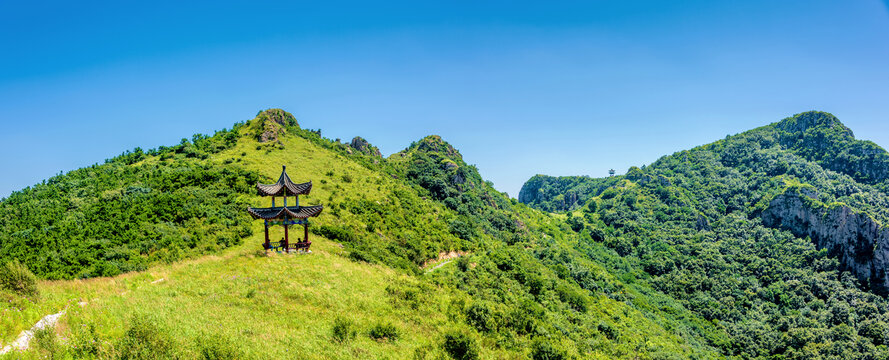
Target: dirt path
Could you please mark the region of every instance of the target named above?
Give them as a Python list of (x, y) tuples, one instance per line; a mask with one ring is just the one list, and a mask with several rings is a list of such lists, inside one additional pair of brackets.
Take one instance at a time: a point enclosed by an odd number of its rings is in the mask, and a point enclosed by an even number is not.
[[(425, 269), (425, 274), (433, 271), (448, 263), (452, 262), (455, 259), (470, 254), (467, 252), (462, 252), (452, 251), (450, 252), (444, 252), (440, 253), (438, 257), (434, 259), (427, 260), (421, 268), (421, 269)], [(429, 269), (429, 265), (441, 261), (441, 262), (430, 268)]]
[(0, 349), (0, 355), (6, 354), (14, 350), (21, 351), (27, 350), (36, 331), (54, 327), (60, 318), (65, 314), (65, 309), (60, 312), (55, 314), (45, 316), (39, 321), (29, 330), (25, 330), (21, 332), (17, 339), (10, 344)]
[(442, 262), (427, 270), (426, 269), (427, 274), (429, 272), (431, 272), (453, 261), (453, 259), (452, 259)]

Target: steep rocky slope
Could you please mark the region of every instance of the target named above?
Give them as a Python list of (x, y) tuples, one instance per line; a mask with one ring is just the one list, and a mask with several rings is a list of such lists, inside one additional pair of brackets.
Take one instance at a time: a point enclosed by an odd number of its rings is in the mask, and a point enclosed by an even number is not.
[(828, 206), (818, 201), (813, 194), (807, 195), (797, 189), (793, 189), (776, 196), (762, 214), (763, 222), (768, 226), (787, 229), (799, 237), (810, 237), (820, 249), (826, 249), (830, 256), (838, 258), (843, 269), (855, 274), (863, 283), (868, 284), (877, 292), (885, 295), (889, 285), (886, 274), (889, 269), (889, 228), (882, 226), (872, 217), (865, 213), (859, 212), (843, 204), (835, 204)]

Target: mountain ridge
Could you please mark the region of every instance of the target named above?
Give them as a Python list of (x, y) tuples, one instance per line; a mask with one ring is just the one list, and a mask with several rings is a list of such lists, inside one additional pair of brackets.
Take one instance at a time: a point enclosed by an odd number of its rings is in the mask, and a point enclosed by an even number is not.
[[(758, 131), (769, 130), (779, 131), (778, 140), (780, 144), (808, 160), (816, 162), (828, 169), (849, 175), (859, 181), (876, 186), (889, 194), (889, 153), (878, 145), (870, 141), (855, 139), (854, 133), (832, 114), (820, 111), (806, 111), (758, 128), (730, 136), (730, 138)], [(520, 192), (519, 201), (549, 211), (561, 211), (570, 210), (583, 205), (593, 192), (588, 187), (603, 180), (586, 176), (560, 176), (555, 178), (539, 174), (526, 181)], [(562, 199), (557, 199), (558, 205), (547, 205), (541, 204), (561, 194), (565, 195), (570, 193), (574, 201), (566, 203)], [(699, 146), (692, 149), (711, 146), (719, 146), (723, 141), (719, 140), (712, 143)], [(719, 160), (731, 163), (731, 152)], [(546, 189), (540, 194), (542, 187), (552, 186), (556, 189)], [(593, 186), (601, 193), (602, 186)]]
[[(0, 260), (21, 257), (29, 267), (45, 262), (72, 269), (54, 278), (89, 277), (93, 279), (40, 282), (38, 298), (1, 292), (0, 310), (13, 315), (0, 318), (0, 342), (33, 324), (37, 315), (62, 307), (73, 299), (88, 299), (91, 305), (65, 316), (62, 333), (74, 344), (101, 344), (86, 347), (63, 345), (47, 350), (38, 347), (29, 357), (51, 356), (50, 350), (82, 357), (127, 358), (129, 349), (149, 344), (156, 353), (194, 359), (207, 352), (239, 353), (248, 358), (262, 358), (265, 353), (306, 358), (399, 356), (420, 358), (627, 357), (633, 354), (716, 354), (705, 335), (719, 339), (726, 335), (669, 299), (625, 283), (569, 244), (575, 239), (562, 222), (514, 202), (493, 188), (454, 148), (435, 135), (420, 139), (386, 160), (292, 123), (285, 127), (262, 111), (256, 118), (210, 136), (197, 135), (174, 146), (126, 152), (104, 164), (80, 170), (86, 176), (63, 174), (37, 189), (20, 192), (0, 210), (0, 225), (25, 229), (45, 226), (34, 218), (16, 219), (17, 212), (52, 205), (85, 228), (130, 227), (135, 233), (103, 240), (89, 236), (71, 237), (56, 217), (40, 218), (56, 226), (57, 240), (31, 236), (26, 242), (6, 242), (7, 231), (0, 231)], [(249, 233), (229, 243), (209, 230), (215, 218), (246, 219), (246, 211), (223, 215), (217, 208), (202, 206), (200, 199), (232, 199), (221, 202), (236, 208), (268, 205), (251, 191), (248, 183), (272, 181), (283, 163), (295, 181), (313, 180), (313, 192), (300, 203), (325, 205), (325, 210), (310, 226), (315, 253), (309, 257), (258, 254), (262, 228), (248, 220)], [(178, 218), (181, 234), (170, 233), (159, 243), (152, 236), (152, 228), (166, 224), (149, 219), (177, 214), (182, 207), (198, 210)], [(215, 181), (204, 173), (247, 174), (245, 186), (222, 186), (204, 194)], [(448, 251), (466, 254), (428, 274), (420, 266)], [(81, 218), (72, 193), (84, 196), (106, 216)], [(176, 174), (176, 181), (152, 177), (167, 187), (146, 183), (146, 168)], [(141, 199), (181, 199), (181, 205), (165, 208), (153, 202), (136, 207), (125, 206)], [(125, 172), (100, 191), (91, 190), (100, 174), (114, 174), (113, 169)], [(330, 277), (324, 266), (332, 266), (365, 276)], [(269, 338), (281, 339), (292, 353), (267, 348)], [(82, 256), (72, 263), (55, 255), (66, 250)], [(348, 299), (349, 294), (361, 294), (370, 286), (374, 299)], [(124, 221), (138, 213), (150, 217), (136, 224)], [(53, 278), (52, 273), (33, 267), (41, 278)], [(311, 329), (296, 320), (311, 315)], [(138, 268), (121, 267), (128, 259), (142, 265)], [(270, 327), (239, 326), (244, 321)], [(245, 338), (236, 351), (230, 343)], [(658, 309), (644, 304), (658, 300)]]
[[(889, 357), (889, 303), (878, 291), (870, 260), (852, 266), (871, 239), (857, 243), (868, 223), (889, 223), (889, 197), (875, 185), (823, 167), (831, 163), (867, 164), (868, 159), (846, 156), (858, 145), (825, 112), (799, 116), (792, 128), (800, 127), (803, 141), (822, 140), (827, 157), (785, 149), (800, 143), (798, 136), (769, 125), (661, 158), (648, 166), (630, 168), (625, 175), (600, 179), (584, 178), (561, 188), (543, 188), (543, 200), (560, 195), (565, 213), (542, 212), (496, 191), (460, 153), (437, 135), (426, 136), (384, 159), (363, 139), (346, 143), (321, 137), (321, 130), (304, 129), (283, 110), (271, 109), (212, 136), (197, 135), (172, 147), (129, 151), (103, 164), (63, 175), (0, 203), (0, 259), (22, 256), (26, 265), (62, 264), (68, 275), (99, 278), (40, 282), (38, 298), (0, 291), (0, 329), (0, 342), (76, 299), (90, 299), (87, 308), (70, 311), (61, 332), (71, 342), (31, 352), (34, 358), (61, 353), (100, 358), (127, 358), (134, 344), (182, 358), (199, 358), (206, 353), (308, 358), (359, 357), (574, 359), (578, 358), (760, 358), (764, 359), (881, 358)], [(269, 255), (259, 249), (262, 226), (248, 220), (243, 236), (224, 233), (239, 228), (212, 221), (240, 222), (247, 214), (224, 209), (268, 205), (250, 190), (250, 183), (272, 181), (284, 163), (295, 181), (313, 180), (313, 193), (301, 202), (326, 206), (311, 226), (314, 254), (306, 256)], [(133, 230), (127, 237), (21, 236), (11, 241), (5, 227), (36, 234), (70, 234), (72, 226)], [(833, 210), (854, 236), (833, 245), (806, 238), (835, 225), (815, 223)], [(450, 252), (464, 255), (427, 273), (422, 266)], [(15, 217), (44, 208), (66, 217)], [(268, 339), (279, 339), (287, 347), (268, 349)], [(812, 221), (794, 223), (797, 213)], [(35, 268), (42, 278), (54, 273)], [(123, 268), (128, 260), (142, 267)], [(82, 348), (65, 344), (101, 344)], [(576, 197), (562, 194), (573, 188)]]

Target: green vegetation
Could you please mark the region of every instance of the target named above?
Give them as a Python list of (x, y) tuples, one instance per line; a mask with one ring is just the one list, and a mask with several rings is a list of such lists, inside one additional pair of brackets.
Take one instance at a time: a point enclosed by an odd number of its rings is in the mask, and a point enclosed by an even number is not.
[(0, 266), (0, 290), (9, 291), (22, 296), (34, 296), (38, 294), (37, 284), (37, 280), (34, 274), (24, 265), (17, 260), (11, 260)]
[(335, 341), (342, 342), (348, 341), (352, 339), (356, 336), (356, 330), (354, 329), (354, 325), (352, 321), (341, 317), (337, 317), (334, 321), (332, 329), (332, 337)]
[[(66, 279), (116, 275), (122, 272), (146, 269), (151, 263), (168, 262), (213, 252), (237, 244), (250, 233), (249, 220), (243, 213), (247, 203), (243, 194), (250, 193), (259, 175), (233, 166), (208, 163), (189, 157), (191, 153), (178, 153), (183, 149), (192, 147), (191, 143), (185, 143), (132, 164), (127, 163), (146, 156), (140, 151), (123, 155), (106, 163), (77, 170), (51, 178), (45, 183), (14, 193), (0, 204), (0, 259), (19, 259), (38, 275), (48, 279)], [(169, 160), (158, 160), (173, 153)], [(134, 159), (131, 154), (141, 154)]]
[(574, 210), (586, 204), (591, 197), (597, 196), (613, 185), (623, 177), (617, 176), (605, 178), (593, 178), (585, 176), (569, 176), (555, 177), (543, 175), (536, 175), (524, 183), (518, 197), (520, 202), (541, 210), (553, 212)]
[[(459, 152), (436, 135), (424, 138), (384, 159), (363, 138), (348, 144), (321, 137), (320, 130), (301, 129), (292, 115), (275, 108), (231, 129), (145, 152), (138, 149), (96, 166), (70, 172), (14, 194), (0, 204), (0, 260), (19, 259), (43, 279), (75, 279), (39, 282), (40, 298), (8, 292), (0, 306), (0, 340), (4, 345), (43, 316), (69, 308), (55, 337), (48, 333), (26, 357), (127, 358), (369, 358), (462, 359), (513, 358), (552, 359), (605, 358), (885, 358), (889, 303), (847, 272), (836, 257), (789, 232), (764, 226), (759, 216), (776, 196), (793, 190), (819, 206), (848, 206), (886, 224), (889, 205), (878, 176), (827, 171), (827, 163), (861, 164), (881, 157), (853, 158), (835, 151), (831, 158), (802, 154), (808, 143), (789, 142), (798, 126), (811, 138), (858, 144), (825, 114), (801, 116), (670, 156), (617, 177), (602, 179), (535, 176), (523, 189), (522, 204), (495, 190)], [(269, 204), (252, 190), (255, 181), (272, 182), (284, 163), (295, 181), (314, 181), (311, 195), (300, 199), (304, 205), (324, 204), (326, 210), (312, 222), (313, 255), (267, 255), (259, 249), (262, 225), (250, 220), (243, 208)]]
[(794, 237), (790, 232), (766, 227), (758, 216), (778, 193), (795, 192), (812, 208), (848, 206), (886, 225), (889, 200), (883, 190), (884, 178), (868, 176), (869, 182), (860, 182), (863, 173), (852, 173), (830, 164), (845, 163), (871, 170), (887, 165), (883, 149), (866, 159), (851, 160), (843, 156), (869, 144), (852, 139), (851, 132), (827, 113), (810, 112), (710, 144), (662, 158), (647, 167), (630, 169), (625, 178), (606, 190), (589, 193), (588, 205), (569, 215), (569, 223), (590, 243), (604, 245), (617, 256), (589, 253), (619, 278), (633, 278), (633, 287), (650, 287), (677, 300), (683, 307), (713, 324), (720, 331), (706, 335), (707, 342), (724, 354), (744, 358), (885, 358), (887, 354), (883, 332), (889, 319), (889, 304), (884, 297), (869, 292), (872, 284), (860, 282), (836, 256), (818, 248), (810, 239)]
[(479, 358), (478, 350), (478, 346), (475, 339), (467, 331), (453, 330), (449, 330), (444, 335), (444, 340), (442, 346), (444, 351), (452, 358), (456, 360), (473, 360)]

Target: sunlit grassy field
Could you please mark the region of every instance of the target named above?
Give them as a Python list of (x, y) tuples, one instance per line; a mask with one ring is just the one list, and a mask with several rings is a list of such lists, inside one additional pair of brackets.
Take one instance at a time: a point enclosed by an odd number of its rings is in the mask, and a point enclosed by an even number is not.
[[(68, 308), (57, 333), (64, 339), (71, 338), (73, 329), (94, 324), (100, 339), (108, 339), (103, 352), (114, 353), (114, 340), (123, 336), (132, 317), (143, 314), (156, 320), (160, 328), (169, 333), (185, 357), (198, 357), (197, 339), (204, 337), (223, 338), (235, 343), (248, 358), (296, 358), (317, 359), (350, 357), (401, 358), (412, 357), (415, 349), (433, 341), (436, 328), (446, 325), (447, 293), (438, 289), (429, 295), (419, 309), (399, 306), (386, 290), (388, 284), (417, 281), (383, 267), (353, 262), (337, 255), (337, 244), (316, 238), (313, 254), (259, 256), (247, 245), (216, 256), (209, 256), (172, 265), (158, 266), (146, 272), (123, 275), (115, 278), (48, 282), (40, 284), (41, 297), (21, 320), (37, 320), (39, 316)], [(336, 342), (332, 337), (332, 323), (338, 316), (354, 321), (357, 334), (353, 341)], [(374, 340), (367, 333), (373, 325), (390, 322), (398, 329), (398, 339)], [(255, 244), (261, 240), (258, 236), (248, 240)], [(85, 300), (86, 306), (77, 305)]]
[[(547, 338), (549, 334), (539, 333), (523, 336), (510, 332), (485, 335), (468, 327), (464, 310), (476, 300), (457, 288), (457, 261), (432, 261), (424, 271), (415, 264), (402, 262), (401, 270), (355, 259), (336, 241), (312, 234), (312, 254), (268, 254), (260, 250), (264, 235), (261, 221), (253, 221), (253, 234), (237, 245), (211, 255), (195, 256), (173, 263), (155, 263), (145, 271), (128, 273), (110, 278), (40, 282), (38, 297), (28, 298), (0, 293), (0, 346), (6, 345), (44, 316), (66, 310), (54, 332), (57, 337), (37, 336), (30, 352), (9, 354), (4, 358), (132, 358), (130, 349), (144, 346), (152, 353), (146, 358), (330, 359), (334, 358), (425, 359), (449, 358), (443, 349), (444, 335), (463, 332), (478, 344), (480, 359), (529, 358), (532, 336)], [(408, 183), (380, 171), (374, 171), (339, 152), (328, 149), (305, 138), (288, 134), (271, 143), (260, 143), (243, 133), (235, 146), (211, 155), (206, 161), (243, 167), (260, 173), (269, 183), (277, 180), (283, 164), (295, 182), (313, 181), (312, 194), (300, 198), (300, 205), (325, 204), (325, 211), (312, 221), (312, 226), (328, 225), (364, 231), (359, 241), (377, 243), (376, 249), (388, 251), (397, 238), (423, 238), (439, 244), (453, 244), (459, 241), (446, 227), (454, 213), (441, 203), (424, 197)], [(538, 318), (571, 326), (577, 340), (590, 350), (582, 358), (635, 357), (652, 353), (689, 355), (694, 352), (683, 337), (660, 319), (641, 312), (628, 303), (599, 294), (590, 297), (588, 312), (549, 313), (560, 318)], [(353, 213), (349, 205), (368, 202), (384, 205), (386, 224), (371, 223), (371, 218)], [(520, 220), (528, 227), (552, 226), (565, 215), (553, 217), (525, 208)], [(657, 311), (667, 306), (644, 303), (647, 297), (631, 288), (626, 289), (635, 306)], [(597, 277), (620, 284), (597, 264), (584, 259), (584, 266), (595, 271)], [(270, 206), (270, 200), (255, 195), (240, 195), (255, 206)], [(569, 356), (580, 356), (566, 338), (549, 337), (564, 344)], [(561, 302), (552, 290), (540, 299), (552, 306)], [(156, 156), (140, 161), (136, 166), (165, 161)], [(283, 229), (274, 227), (270, 235), (273, 240), (283, 237)], [(299, 226), (290, 233), (292, 242), (303, 235)], [(562, 246), (577, 246), (574, 240), (564, 239)], [(480, 244), (479, 251), (502, 245)]]
[[(341, 245), (318, 236), (313, 236), (312, 254), (266, 254), (259, 250), (264, 237), (261, 222), (255, 221), (253, 235), (240, 245), (215, 254), (172, 264), (158, 264), (143, 272), (125, 274), (112, 278), (40, 282), (40, 296), (30, 300), (8, 295), (1, 306), (0, 338), (5, 346), (44, 316), (68, 309), (56, 331), (63, 346), (75, 346), (78, 329), (94, 327), (100, 357), (119, 355), (119, 342), (135, 317), (146, 318), (173, 339), (173, 346), (183, 358), (201, 357), (201, 342), (210, 337), (232, 345), (245, 358), (410, 358), (417, 352), (436, 352), (437, 335), (447, 324), (451, 292), (426, 286), (421, 300), (405, 305), (387, 287), (412, 287), (418, 280), (386, 267), (353, 261), (344, 257)], [(313, 193), (300, 199), (302, 205), (324, 204), (326, 200), (350, 196), (376, 201), (384, 199), (387, 191), (404, 186), (301, 138), (291, 136), (281, 137), (281, 145), (260, 144), (245, 135), (235, 147), (214, 155), (209, 161), (232, 163), (257, 171), (274, 181), (285, 164), (293, 181), (314, 181)], [(352, 322), (354, 338), (338, 341), (332, 337), (332, 325), (337, 318)], [(374, 326), (390, 324), (395, 326), (397, 338), (373, 339), (369, 333)], [(348, 213), (335, 217), (326, 212), (312, 222), (318, 224), (351, 221)], [(257, 206), (270, 206), (269, 200), (254, 196), (249, 201)], [(279, 226), (270, 232), (273, 240), (284, 236)], [(302, 228), (291, 231), (291, 239), (302, 236)], [(424, 200), (425, 207), (440, 208), (439, 204)], [(26, 356), (40, 357), (43, 352), (33, 351)], [(163, 161), (154, 156), (143, 162)], [(13, 358), (26, 355), (12, 353)]]

